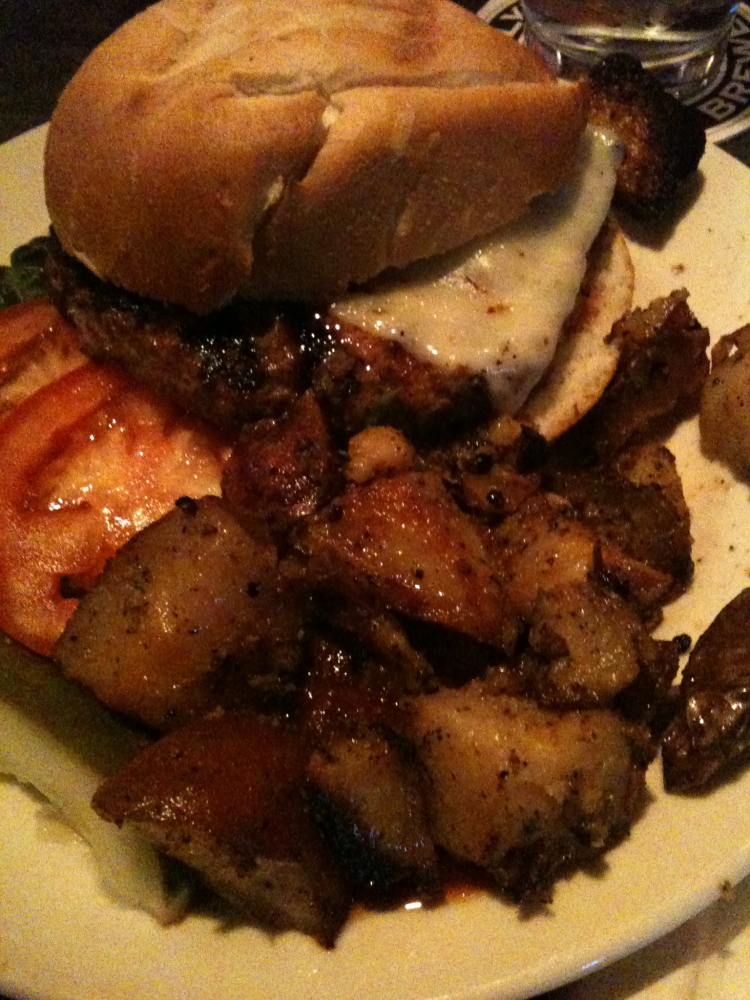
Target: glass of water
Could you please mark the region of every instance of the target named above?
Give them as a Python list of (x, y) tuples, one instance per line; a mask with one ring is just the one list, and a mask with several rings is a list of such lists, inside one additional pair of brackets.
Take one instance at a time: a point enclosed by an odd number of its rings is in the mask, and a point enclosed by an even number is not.
[(709, 86), (720, 70), (737, 4), (732, 0), (522, 0), (526, 44), (536, 50), (561, 76), (575, 76), (604, 56), (616, 52), (626, 52), (635, 57), (680, 98), (689, 98)]

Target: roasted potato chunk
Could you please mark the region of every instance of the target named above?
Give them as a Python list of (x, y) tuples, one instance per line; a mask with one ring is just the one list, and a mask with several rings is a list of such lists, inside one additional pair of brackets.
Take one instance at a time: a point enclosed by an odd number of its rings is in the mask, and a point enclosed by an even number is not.
[(350, 899), (310, 816), (304, 789), (304, 774), (310, 751), (299, 731), (283, 727), (249, 711), (215, 716), (189, 724), (151, 745), (100, 786), (94, 797), (94, 806), (103, 817), (119, 824), (134, 824), (171, 855), (195, 867), (215, 890), (245, 913), (277, 930), (297, 929), (330, 946), (347, 913)]
[(540, 662), (536, 672), (535, 693), (540, 702), (545, 705), (591, 707), (611, 704), (613, 698), (635, 680), (639, 672), (637, 639), (644, 632), (639, 618), (617, 595), (605, 592), (592, 581), (575, 583), (540, 594), (531, 622), (529, 641)]
[(535, 495), (492, 534), (492, 548), (500, 566), (509, 598), (526, 621), (530, 618), (540, 594), (573, 583), (584, 583), (594, 571), (596, 564), (596, 537), (593, 531), (573, 518), (567, 504), (559, 498), (539, 493)]
[(314, 752), (308, 765), (307, 776), (313, 788), (315, 811), (321, 826), (336, 849), (337, 856), (364, 896), (377, 904), (404, 891), (431, 890), (437, 882), (437, 857), (427, 824), (421, 792), (415, 771), (392, 743), (372, 731), (354, 736), (342, 736), (329, 740), (323, 748)]
[(632, 466), (627, 461), (585, 470), (558, 473), (550, 478), (549, 485), (570, 503), (572, 512), (596, 537), (600, 545), (604, 570), (644, 607), (678, 593), (691, 579), (693, 567), (691, 553), (690, 516), (680, 489), (671, 477), (675, 461), (666, 449), (656, 448), (652, 451), (643, 449), (637, 455), (629, 450), (625, 454), (632, 458)]
[(580, 450), (583, 443), (608, 460), (624, 448), (683, 415), (696, 404), (709, 370), (708, 354), (709, 334), (692, 313), (687, 303), (687, 291), (678, 290), (663, 298), (656, 299), (645, 308), (636, 308), (614, 324), (611, 337), (622, 346), (616, 372), (599, 401), (581, 422), (572, 428), (572, 450)]
[(431, 830), (436, 842), (455, 857), (487, 869), (502, 888), (521, 899), (546, 893), (553, 877), (570, 862), (579, 862), (608, 846), (628, 829), (637, 812), (643, 792), (645, 767), (651, 753), (645, 734), (607, 710), (557, 712), (542, 708), (529, 699), (493, 694), (479, 681), (461, 688), (412, 699), (410, 731), (426, 773), (425, 793)]
[(241, 654), (245, 660), (255, 654), (259, 670), (270, 647), (283, 649), (287, 622), (290, 641), (296, 638), (296, 623), (288, 618), (290, 607), (280, 614), (276, 550), (269, 540), (249, 534), (231, 514), (221, 499), (208, 497), (199, 501), (185, 500), (157, 522), (140, 532), (112, 559), (92, 590), (84, 596), (56, 646), (56, 656), (65, 674), (89, 687), (105, 704), (158, 729), (168, 729), (213, 705), (217, 671), (230, 654)]
[(298, 542), (309, 560), (308, 573), (312, 581), (342, 593), (346, 597), (387, 608), (408, 616), (445, 626), (500, 647), (508, 647), (515, 639), (518, 622), (492, 569), (479, 527), (454, 504), (439, 476), (431, 473), (407, 473), (351, 487), (329, 507), (307, 520)]

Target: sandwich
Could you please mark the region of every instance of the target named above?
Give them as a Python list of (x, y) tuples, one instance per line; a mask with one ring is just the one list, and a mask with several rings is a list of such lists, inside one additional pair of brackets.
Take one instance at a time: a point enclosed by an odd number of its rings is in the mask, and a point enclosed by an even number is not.
[[(64, 251), (104, 281), (139, 296), (207, 316), (236, 300), (306, 302), (377, 337), (394, 339), (411, 354), (439, 368), (489, 382), (491, 407), (515, 414), (548, 369), (586, 272), (588, 254), (608, 215), (618, 154), (615, 143), (585, 135), (589, 100), (586, 83), (557, 81), (527, 50), (452, 3), (222, 3), (179, 2), (156, 4), (133, 19), (92, 54), (63, 93), (51, 123), (46, 152), (45, 186), (52, 227)], [(588, 308), (575, 321), (584, 341), (583, 383), (553, 392), (563, 415), (541, 417), (553, 404), (539, 401), (528, 414), (542, 432), (552, 437), (590, 406), (612, 373), (617, 354), (603, 345), (605, 334), (630, 304), (632, 278), (624, 239), (611, 227), (597, 244), (589, 274)], [(92, 342), (88, 349), (117, 362), (128, 348), (84, 320)]]

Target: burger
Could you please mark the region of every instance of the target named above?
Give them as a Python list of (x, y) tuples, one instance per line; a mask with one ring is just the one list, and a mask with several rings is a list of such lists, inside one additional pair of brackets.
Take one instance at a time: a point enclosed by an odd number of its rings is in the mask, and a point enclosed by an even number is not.
[[(53, 230), (64, 251), (103, 281), (139, 296), (206, 317), (232, 302), (306, 302), (379, 338), (389, 339), (440, 371), (487, 383), (494, 410), (516, 413), (548, 369), (582, 283), (590, 250), (607, 217), (619, 153), (615, 143), (587, 133), (587, 83), (557, 81), (527, 50), (452, 3), (389, 4), (323, 3), (159, 3), (137, 16), (94, 51), (64, 92), (50, 124), (45, 163), (45, 188)], [(624, 240), (611, 228), (598, 246), (589, 276), (589, 306), (576, 325), (588, 334), (583, 383), (563, 392), (565, 415), (541, 421), (541, 402), (533, 411), (542, 431), (553, 435), (588, 407), (611, 375), (616, 354), (603, 346), (604, 335), (629, 305), (633, 281)], [(89, 350), (145, 373), (143, 356), (121, 341), (134, 338), (79, 310), (79, 326), (90, 331)]]

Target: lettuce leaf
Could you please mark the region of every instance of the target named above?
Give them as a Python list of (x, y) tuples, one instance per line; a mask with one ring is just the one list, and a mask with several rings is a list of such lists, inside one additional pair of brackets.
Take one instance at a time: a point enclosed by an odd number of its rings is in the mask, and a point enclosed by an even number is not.
[(20, 303), (47, 294), (46, 284), (44, 278), (44, 263), (49, 238), (41, 235), (13, 251), (9, 265), (0, 265), (0, 308)]

